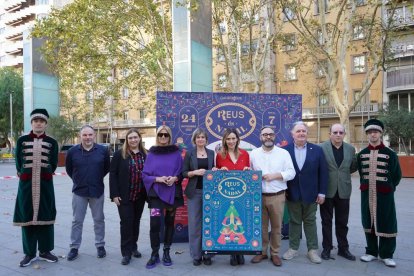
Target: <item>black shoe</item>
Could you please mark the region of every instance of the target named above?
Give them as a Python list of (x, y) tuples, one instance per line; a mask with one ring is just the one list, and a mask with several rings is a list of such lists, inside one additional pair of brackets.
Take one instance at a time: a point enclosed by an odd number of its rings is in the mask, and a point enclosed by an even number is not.
[(193, 265), (196, 266), (200, 266), (202, 262), (202, 259), (193, 259)]
[(97, 258), (104, 258), (106, 255), (106, 251), (104, 247), (102, 246), (100, 247), (98, 247), (97, 250)]
[(170, 266), (172, 265), (172, 261), (169, 253), (170, 249), (169, 248), (165, 248), (163, 251), (163, 255), (162, 260), (164, 266)]
[(348, 249), (341, 249), (343, 250), (338, 250), (338, 255), (343, 257), (349, 260), (354, 261), (356, 260), (356, 257), (350, 253)]
[(237, 262), (239, 265), (243, 265), (245, 262), (244, 255), (236, 255)]
[(39, 260), (44, 260), (51, 263), (54, 263), (58, 261), (58, 257), (53, 254), (50, 252), (43, 252), (45, 253), (40, 253), (39, 256)]
[(20, 267), (24, 267), (29, 266), (32, 262), (36, 260), (36, 256), (32, 256), (26, 255), (20, 263)]
[(152, 255), (148, 261), (146, 265), (147, 270), (148, 269), (151, 269), (155, 267), (160, 261), (159, 255), (157, 253), (156, 255)]
[(132, 256), (136, 258), (141, 258), (142, 256), (142, 255), (138, 250), (134, 250), (133, 252), (132, 250)]
[(71, 248), (70, 252), (68, 254), (67, 259), (68, 261), (72, 261), (76, 259), (78, 256), (78, 249), (74, 248)]
[(132, 256), (124, 256), (122, 259), (121, 264), (124, 265), (128, 265), (130, 263), (131, 257)]
[(237, 257), (237, 255), (232, 254), (230, 257), (230, 263), (232, 266), (236, 266), (238, 263), (236, 255)]
[(204, 265), (210, 266), (212, 264), (212, 260), (211, 257), (204, 257), (203, 260)]
[(330, 256), (330, 252), (331, 250), (324, 248), (321, 254), (321, 258), (325, 260), (329, 260), (331, 258)]

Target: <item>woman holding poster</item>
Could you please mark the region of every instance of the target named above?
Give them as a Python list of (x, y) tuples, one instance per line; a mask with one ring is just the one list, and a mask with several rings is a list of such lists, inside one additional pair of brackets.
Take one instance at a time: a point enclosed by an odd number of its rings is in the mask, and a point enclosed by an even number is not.
[[(216, 167), (221, 170), (250, 170), (250, 160), (248, 152), (244, 150), (239, 148), (240, 142), (240, 137), (238, 131), (235, 129), (226, 129), (223, 134), (222, 143), (222, 147), (220, 151), (216, 157)], [(238, 264), (240, 265), (244, 264), (245, 260), (243, 255), (237, 254), (232, 254), (230, 259), (230, 263), (233, 267)], [(232, 230), (233, 226), (228, 229)], [(235, 234), (236, 237), (240, 235)], [(233, 214), (230, 216), (234, 217)]]
[(210, 150), (206, 148), (207, 142), (207, 133), (203, 128), (198, 128), (193, 132), (191, 141), (195, 147), (186, 153), (182, 173), (184, 178), (190, 179), (184, 192), (188, 199), (188, 216), (189, 238), (190, 254), (193, 260), (193, 266), (199, 266), (203, 261), (205, 265), (211, 265), (212, 261), (211, 256), (207, 255), (202, 256), (202, 212), (203, 182), (203, 176), (207, 170), (211, 170), (214, 165), (214, 151)]
[(164, 211), (164, 244), (162, 262), (166, 267), (172, 265), (170, 254), (170, 249), (173, 239), (176, 208), (184, 205), (181, 183), (182, 177), (181, 173), (183, 160), (179, 148), (172, 144), (172, 134), (171, 130), (168, 126), (164, 125), (157, 128), (156, 146), (151, 147), (148, 153), (147, 158), (144, 164), (143, 179), (148, 197), (148, 203), (150, 210), (150, 239), (152, 251), (151, 257), (147, 263), (146, 268), (150, 269), (155, 267), (160, 261), (159, 255), (160, 243), (160, 238), (161, 218)]

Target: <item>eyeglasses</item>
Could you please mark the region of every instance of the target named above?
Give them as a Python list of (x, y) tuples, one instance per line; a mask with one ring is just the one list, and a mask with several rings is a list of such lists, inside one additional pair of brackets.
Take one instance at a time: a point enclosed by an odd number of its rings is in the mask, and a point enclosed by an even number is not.
[(158, 133), (157, 135), (159, 138), (164, 137), (168, 138), (171, 136), (167, 133)]
[(336, 135), (340, 134), (338, 135), (342, 135), (345, 133), (342, 131), (335, 131), (333, 132), (332, 133), (332, 134)]
[(261, 134), (263, 137), (273, 137), (276, 135), (273, 133), (265, 133)]

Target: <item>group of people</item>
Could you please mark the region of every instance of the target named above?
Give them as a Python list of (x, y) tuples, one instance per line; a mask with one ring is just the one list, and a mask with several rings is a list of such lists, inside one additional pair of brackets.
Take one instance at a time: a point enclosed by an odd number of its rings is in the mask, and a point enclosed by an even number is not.
[[(332, 233), (332, 222), (335, 211), (335, 229), (338, 246), (337, 254), (353, 262), (357, 258), (350, 252), (347, 237), (352, 173), (358, 170), (360, 175), (362, 225), (365, 232), (367, 245), (365, 255), (360, 257), (361, 261), (368, 262), (379, 258), (389, 267), (397, 266), (392, 257), (396, 247), (397, 226), (394, 193), (401, 178), (401, 172), (396, 153), (382, 143), (381, 137), (384, 130), (383, 122), (371, 118), (364, 126), (370, 144), (356, 155), (354, 146), (344, 142), (345, 128), (340, 124), (333, 124), (330, 129), (330, 139), (319, 145), (308, 142), (308, 127), (301, 121), (294, 123), (291, 131), (293, 142), (283, 148), (275, 146), (276, 133), (270, 125), (260, 129), (260, 147), (248, 152), (240, 148), (240, 137), (237, 129), (226, 129), (223, 134), (221, 150), (216, 154), (207, 148), (208, 136), (204, 129), (197, 128), (192, 135), (193, 149), (186, 152), (184, 158), (179, 147), (172, 143), (172, 131), (166, 124), (156, 129), (156, 144), (147, 151), (144, 147), (141, 135), (137, 129), (127, 131), (123, 147), (115, 153), (111, 162), (108, 150), (95, 142), (95, 129), (87, 124), (80, 129), (80, 143), (69, 150), (66, 159), (66, 171), (73, 181), (72, 204), (73, 216), (70, 249), (67, 259), (71, 261), (76, 260), (81, 243), (83, 224), (88, 204), (94, 221), (95, 243), (98, 258), (105, 258), (104, 177), (109, 173), (110, 198), (116, 204), (120, 219), (120, 246), (123, 266), (129, 264), (132, 257), (139, 258), (143, 255), (137, 250), (141, 217), (147, 201), (150, 214), (150, 231), (151, 255), (145, 266), (150, 270), (161, 262), (167, 266), (172, 265), (170, 250), (173, 240), (176, 209), (184, 204), (183, 193), (187, 196), (188, 210), (189, 247), (194, 266), (212, 265), (212, 255), (202, 253), (202, 220), (203, 176), (207, 170), (257, 170), (262, 172), (262, 253), (252, 258), (251, 263), (259, 263), (267, 258), (276, 266), (282, 266), (280, 254), (282, 221), (286, 202), (289, 215), (289, 249), (282, 255), (282, 259), (289, 260), (297, 256), (303, 228), (305, 234), (309, 260), (314, 263), (330, 259), (333, 248)], [(16, 169), (20, 179), (13, 221), (14, 225), (21, 226), (24, 258), (20, 263), (21, 268), (30, 265), (39, 250), (39, 259), (57, 263), (58, 259), (52, 252), (54, 245), (54, 225), (56, 214), (53, 181), (53, 174), (57, 166), (58, 143), (45, 133), (49, 116), (45, 109), (35, 109), (31, 114), (32, 131), (27, 135), (20, 136), (16, 144)], [(322, 253), (319, 257), (316, 218), (318, 204), (322, 223)], [(245, 264), (245, 257), (239, 253), (230, 255), (230, 264), (234, 266)], [(159, 254), (162, 218), (164, 225), (162, 259)], [(184, 193), (181, 183), (184, 177), (189, 179)], [(269, 222), (271, 231), (268, 236)]]

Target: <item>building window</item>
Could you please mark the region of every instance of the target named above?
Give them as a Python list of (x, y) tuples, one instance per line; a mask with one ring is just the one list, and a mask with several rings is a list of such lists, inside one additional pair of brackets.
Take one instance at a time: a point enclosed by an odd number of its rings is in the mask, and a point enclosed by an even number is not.
[(0, 35), (4, 34), (5, 32), (5, 27), (1, 27), (3, 28), (0, 28)]
[(323, 45), (325, 42), (322, 30), (317, 30), (316, 34), (316, 38), (318, 42), (319, 45)]
[[(360, 100), (358, 104), (359, 105), (365, 105), (369, 103), (369, 90)], [(356, 100), (360, 97), (361, 93), (361, 90), (354, 90), (353, 92), (354, 96), (353, 97), (353, 101), (356, 102)]]
[(49, 0), (36, 0), (36, 5), (48, 5), (49, 4)]
[(364, 55), (361, 55), (357, 56), (353, 56), (352, 59), (352, 73), (362, 73), (366, 72), (366, 56)]
[(123, 114), (123, 120), (129, 120), (129, 115), (128, 111), (124, 111)]
[(364, 39), (365, 37), (365, 33), (363, 27), (364, 26), (358, 25), (357, 25), (353, 27), (352, 36), (353, 40), (357, 40)]
[(145, 119), (145, 110), (144, 109), (140, 109), (139, 112), (140, 119)]
[(283, 51), (289, 51), (296, 50), (296, 35), (292, 33), (293, 34), (286, 34), (284, 38), (283, 45), (282, 47)]
[(242, 45), (241, 50), (241, 54), (244, 56), (249, 54), (250, 50), (250, 45), (249, 43), (245, 43), (243, 44)]
[(216, 55), (217, 61), (220, 62), (224, 62), (225, 60), (225, 56), (223, 52), (222, 48), (217, 48)]
[(121, 73), (124, 78), (128, 77), (129, 75), (129, 69), (122, 69)]
[(316, 64), (315, 73), (315, 77), (317, 78), (321, 78), (325, 77), (325, 72), (327, 72), (327, 61), (325, 60), (321, 60)]
[[(329, 10), (329, 1), (327, 0), (323, 0), (323, 11), (326, 12)], [(319, 14), (320, 10), (319, 12), (319, 6), (318, 2), (320, 1), (315, 1), (315, 15)]]
[(2, 63), (6, 61), (6, 56), (4, 55), (2, 56), (0, 56), (0, 63)]
[(291, 9), (287, 7), (283, 9), (283, 15), (284, 13), (283, 21), (289, 21), (295, 19), (295, 15), (292, 9)]
[(221, 34), (222, 34), (226, 33), (227, 29), (226, 23), (222, 22), (220, 22), (219, 25), (219, 30)]
[(356, 6), (361, 6), (366, 4), (366, 0), (356, 0)]
[(128, 99), (129, 97), (129, 89), (127, 87), (123, 87), (125, 88), (122, 88), (122, 98), (124, 99)]
[(221, 88), (226, 88), (227, 86), (227, 76), (224, 74), (219, 74), (217, 78), (218, 80), (218, 86)]
[(319, 106), (324, 107), (329, 106), (329, 95), (327, 94), (320, 94), (319, 97)]
[(140, 89), (140, 97), (143, 98), (146, 96), (146, 92), (145, 89)]
[(293, 65), (285, 65), (285, 79), (288, 81), (297, 80), (297, 76), (296, 67)]

